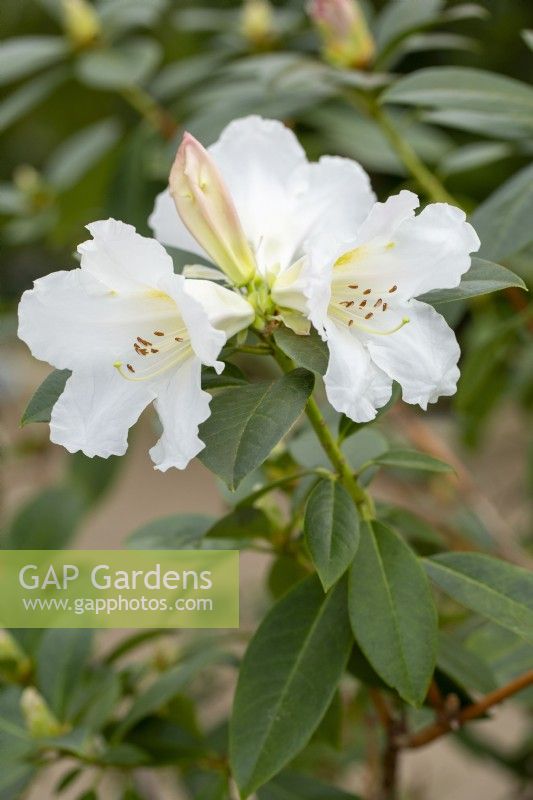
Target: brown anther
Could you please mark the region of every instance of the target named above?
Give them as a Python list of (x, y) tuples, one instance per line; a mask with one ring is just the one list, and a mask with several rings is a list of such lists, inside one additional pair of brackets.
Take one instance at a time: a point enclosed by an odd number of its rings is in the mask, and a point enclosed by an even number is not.
[(373, 317), (373, 313), (371, 312), (370, 312), (365, 315), (365, 319), (367, 320)]
[(360, 287), (356, 284), (351, 284), (347, 286), (349, 287), (347, 288), (353, 289), (357, 289)]
[(364, 296), (365, 295), (367, 295), (371, 293), (371, 289), (369, 288), (368, 288), (363, 291)]
[(183, 340), (183, 338), (179, 337), (174, 337), (176, 342), (182, 342)]
[(344, 307), (348, 308), (354, 305), (354, 301), (352, 300), (350, 301), (341, 301), (339, 304), (342, 306), (346, 306)]
[(353, 324), (354, 320), (352, 319), (351, 318), (348, 322), (348, 327), (351, 327)]
[(391, 293), (395, 292), (397, 289), (397, 285), (394, 285), (388, 290), (390, 294)]
[(145, 356), (148, 354), (148, 350), (145, 348), (141, 348), (139, 345), (135, 344), (134, 347), (135, 351), (140, 355)]
[(154, 348), (153, 349), (152, 347), (150, 352), (153, 354), (155, 354), (159, 352), (159, 350)]
[(382, 307), (382, 311), (386, 311), (387, 309), (388, 304), (385, 302), (384, 302)]
[(151, 346), (151, 342), (148, 341), (138, 336), (137, 339), (138, 342), (142, 345), (146, 347), (147, 347)]
[(374, 307), (378, 307), (383, 303), (382, 298), (377, 298), (379, 299), (375, 302)]
[(367, 302), (368, 301), (364, 300), (360, 302), (359, 306), (360, 308), (364, 308), (367, 304)]
[(165, 335), (164, 332), (160, 331), (154, 331), (154, 335), (159, 336), (163, 336)]
[(134, 374), (135, 370), (131, 364), (127, 364), (127, 369)]

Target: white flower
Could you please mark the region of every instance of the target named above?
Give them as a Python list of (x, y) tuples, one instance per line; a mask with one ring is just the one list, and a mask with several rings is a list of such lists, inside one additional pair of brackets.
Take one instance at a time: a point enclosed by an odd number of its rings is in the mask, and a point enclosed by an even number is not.
[(276, 276), (280, 278), (289, 268), (300, 269), (296, 264), (305, 252), (305, 242), (309, 237), (332, 236), (340, 241), (349, 237), (367, 215), (375, 199), (367, 175), (358, 164), (348, 159), (336, 157), (322, 157), (318, 163), (309, 163), (294, 134), (280, 122), (252, 116), (231, 123), (223, 132), (219, 140), (206, 151), (189, 133), (185, 135), (170, 176), (170, 189), (159, 195), (150, 222), (156, 238), (163, 243), (204, 256), (208, 256), (237, 283), (246, 283), (255, 271), (276, 286)]
[(393, 379), (402, 386), (404, 400), (427, 409), (427, 403), (454, 394), (459, 374), (457, 364), (460, 352), (455, 336), (444, 319), (433, 307), (413, 298), (433, 289), (455, 287), (470, 266), (470, 253), (477, 251), (481, 242), (462, 211), (445, 203), (430, 204), (416, 217), (418, 198), (411, 192), (403, 191), (385, 202), (376, 204), (350, 241), (328, 243), (322, 237), (309, 245), (309, 256), (297, 279), (307, 298), (309, 318), (328, 344), (330, 356), (325, 382), (328, 399), (334, 407), (357, 422), (370, 421), (390, 397)]
[(51, 440), (73, 452), (80, 450), (89, 456), (121, 455), (126, 451), (128, 431), (149, 403), (154, 401), (164, 432), (150, 452), (157, 469), (183, 468), (204, 446), (198, 437), (198, 425), (208, 417), (210, 397), (201, 387), (201, 364), (223, 369), (217, 357), (226, 339), (250, 323), (255, 313), (242, 297), (209, 281), (188, 280), (174, 273), (172, 259), (158, 242), (138, 235), (133, 227), (111, 219), (87, 226), (93, 238), (79, 246), (82, 268), (54, 273), (36, 281), (34, 289), (24, 293), (19, 308), (19, 337), (26, 342), (35, 356), (58, 368), (73, 371), (51, 414)]

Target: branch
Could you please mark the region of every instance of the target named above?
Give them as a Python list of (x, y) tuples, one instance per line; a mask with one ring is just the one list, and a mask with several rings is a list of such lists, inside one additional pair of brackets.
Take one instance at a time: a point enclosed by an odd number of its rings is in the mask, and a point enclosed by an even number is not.
[(441, 720), (430, 725), (418, 732), (406, 737), (399, 737), (396, 744), (402, 748), (417, 748), (425, 745), (437, 739), (460, 726), (466, 722), (480, 717), (489, 709), (524, 689), (533, 684), (533, 669), (500, 688), (487, 694), (477, 702), (465, 708), (452, 718), (447, 720)]

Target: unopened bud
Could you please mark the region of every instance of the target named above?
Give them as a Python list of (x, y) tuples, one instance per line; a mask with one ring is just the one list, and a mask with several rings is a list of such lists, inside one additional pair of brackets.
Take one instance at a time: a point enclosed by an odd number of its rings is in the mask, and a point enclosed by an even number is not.
[(258, 47), (264, 46), (273, 40), (275, 31), (273, 9), (269, 0), (245, 0), (242, 11), (241, 24), (241, 33), (253, 46)]
[(357, 0), (311, 0), (308, 8), (309, 14), (316, 25), (322, 37), (324, 56), (332, 64), (342, 67), (362, 68), (367, 66), (372, 61), (375, 51), (375, 44), (367, 24), (365, 17)]
[(64, 29), (72, 44), (77, 48), (83, 48), (91, 45), (100, 38), (102, 31), (100, 20), (94, 7), (88, 0), (62, 0), (63, 20)]
[(191, 134), (185, 133), (170, 174), (169, 188), (178, 212), (185, 226), (218, 267), (223, 270), (236, 285), (245, 285), (255, 273), (255, 260), (242, 228), (238, 214), (229, 192), (217, 167), (207, 151)]
[(58, 736), (65, 732), (65, 726), (58, 721), (49, 708), (44, 699), (35, 688), (29, 687), (24, 690), (21, 699), (21, 709), (24, 716), (27, 728), (30, 734), (34, 738), (46, 738)]
[(0, 675), (14, 681), (22, 680), (28, 676), (31, 670), (31, 663), (29, 659), (23, 652), (13, 637), (6, 630), (0, 630)]

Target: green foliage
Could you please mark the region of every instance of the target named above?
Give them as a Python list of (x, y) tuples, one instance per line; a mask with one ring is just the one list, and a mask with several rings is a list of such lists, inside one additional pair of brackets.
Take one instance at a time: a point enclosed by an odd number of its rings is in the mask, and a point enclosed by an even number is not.
[[(419, 297), (419, 299), (437, 306), (443, 303), (464, 300), (469, 298), (494, 292), (510, 287), (526, 288), (524, 281), (508, 269), (498, 264), (474, 257), (470, 269), (463, 277), (460, 284), (456, 288), (435, 290)], [(498, 214), (498, 219), (492, 218), (492, 229), (498, 231), (500, 236), (504, 235), (504, 224)], [(473, 220), (480, 235), (482, 235), (482, 225), (479, 218)], [(483, 237), (481, 241), (486, 241)]]
[(64, 390), (67, 381), (71, 374), (69, 370), (54, 370), (43, 382), (34, 394), (24, 412), (21, 419), (22, 426), (32, 422), (49, 422), (53, 407)]
[(337, 481), (320, 480), (309, 496), (305, 514), (305, 541), (325, 591), (329, 590), (346, 571), (353, 559), (359, 543), (359, 517), (355, 506), (349, 494)]
[(299, 584), (276, 604), (260, 625), (248, 648), (239, 675), (230, 730), (230, 750), (232, 767), (243, 796), (247, 796), (265, 783), (285, 766), (305, 745), (318, 725), (328, 706), (347, 662), (352, 643), (346, 608), (346, 584), (342, 580), (326, 596), (317, 578), (313, 576)]
[(435, 664), (437, 640), (437, 618), (426, 577), (415, 555), (396, 533), (380, 522), (362, 525), (360, 544), (350, 570), (349, 581), (349, 603), (350, 619), (356, 640), (378, 674), (408, 702), (419, 706), (425, 697)]

